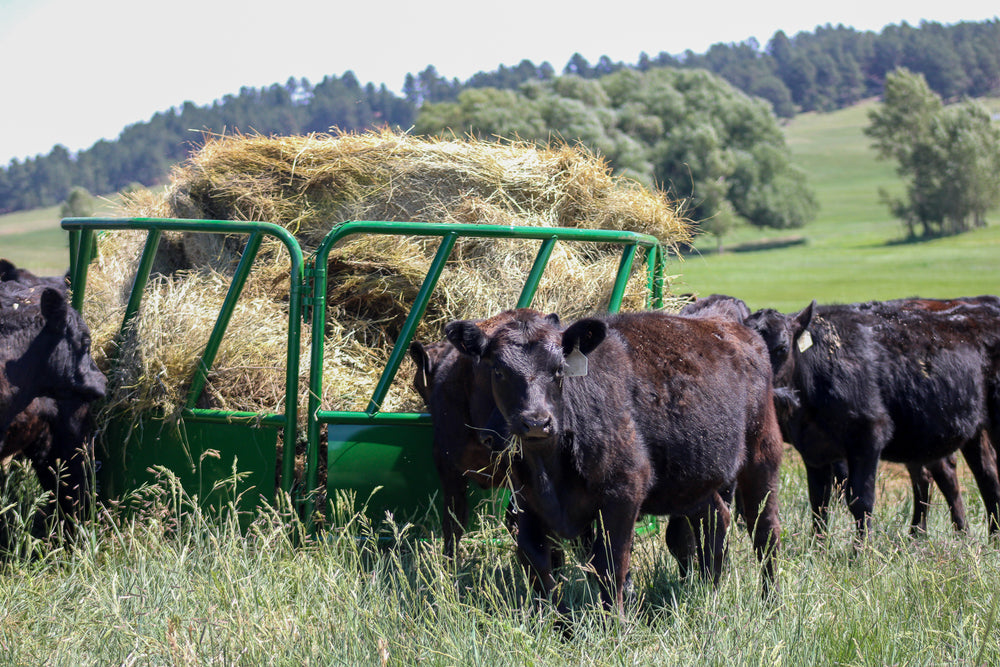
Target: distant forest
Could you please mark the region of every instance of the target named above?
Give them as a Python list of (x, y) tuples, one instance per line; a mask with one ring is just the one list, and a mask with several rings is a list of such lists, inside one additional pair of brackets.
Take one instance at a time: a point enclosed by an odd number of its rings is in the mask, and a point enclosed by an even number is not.
[(718, 75), (746, 94), (766, 100), (777, 117), (787, 119), (802, 111), (831, 111), (882, 93), (886, 76), (901, 66), (924, 76), (930, 88), (946, 101), (1000, 94), (1000, 20), (949, 25), (925, 22), (915, 27), (905, 23), (886, 27), (879, 33), (829, 25), (789, 37), (779, 30), (763, 48), (753, 38), (741, 43), (715, 44), (705, 53), (641, 55), (635, 64), (613, 62), (605, 56), (592, 64), (577, 53), (558, 74), (548, 62), (538, 65), (526, 60), (515, 66), (475, 74), (465, 82), (441, 76), (432, 65), (416, 75), (407, 74), (401, 97), (384, 86), (362, 85), (350, 70), (339, 77), (330, 75), (315, 85), (302, 78), (258, 89), (246, 87), (203, 108), (188, 102), (125, 128), (115, 141), (103, 140), (76, 154), (57, 144), (48, 155), (13, 161), (0, 171), (0, 213), (53, 205), (65, 201), (71, 189), (79, 186), (93, 193), (111, 193), (139, 184), (148, 187), (165, 181), (171, 165), (181, 161), (202, 141), (199, 132), (282, 134), (358, 130), (386, 126), (405, 129), (413, 127), (422, 105), (456, 101), (462, 91), (477, 88), (518, 90), (531, 81), (550, 81), (560, 76), (596, 79), (627, 69), (643, 72), (658, 68), (703, 69)]

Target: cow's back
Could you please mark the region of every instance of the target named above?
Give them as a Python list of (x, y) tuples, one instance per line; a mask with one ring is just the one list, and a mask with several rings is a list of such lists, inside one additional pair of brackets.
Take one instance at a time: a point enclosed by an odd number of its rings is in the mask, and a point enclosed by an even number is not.
[(991, 302), (945, 303), (946, 307), (925, 307), (921, 304), (902, 302), (897, 309), (887, 304), (878, 311), (882, 321), (875, 327), (875, 337), (883, 350), (885, 374), (882, 381), (882, 399), (890, 413), (895, 429), (883, 457), (898, 461), (915, 447), (922, 448), (930, 458), (939, 456), (968, 442), (990, 421), (990, 395), (995, 393), (1000, 373), (1000, 310)]
[(607, 323), (626, 349), (630, 363), (630, 411), (656, 474), (644, 511), (659, 514), (684, 513), (716, 489), (731, 483), (746, 460), (746, 434), (771, 415), (770, 364), (761, 338), (743, 326), (724, 319), (680, 317), (661, 313), (636, 313), (608, 317)]

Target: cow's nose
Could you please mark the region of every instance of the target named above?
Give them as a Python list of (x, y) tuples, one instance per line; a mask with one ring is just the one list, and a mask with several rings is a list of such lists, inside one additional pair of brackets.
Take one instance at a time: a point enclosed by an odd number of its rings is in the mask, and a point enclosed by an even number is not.
[(549, 437), (552, 433), (552, 419), (550, 414), (539, 414), (537, 415), (526, 415), (522, 417), (522, 429), (523, 437), (532, 438), (542, 438)]

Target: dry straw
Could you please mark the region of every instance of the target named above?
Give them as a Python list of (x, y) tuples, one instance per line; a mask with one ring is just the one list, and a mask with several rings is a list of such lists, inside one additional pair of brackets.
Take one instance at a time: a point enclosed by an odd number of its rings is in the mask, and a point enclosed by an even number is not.
[[(653, 235), (670, 246), (689, 238), (689, 226), (665, 195), (612, 175), (606, 163), (580, 147), (418, 138), (386, 130), (372, 133), (283, 137), (233, 136), (207, 138), (203, 147), (174, 169), (164, 195), (138, 194), (125, 201), (123, 215), (138, 216), (274, 222), (293, 232), (307, 256), (331, 229), (348, 219), (575, 227), (632, 230)], [(183, 405), (186, 389), (215, 319), (244, 240), (236, 235), (177, 234), (164, 236), (141, 312), (117, 353), (121, 359), (111, 377), (110, 409), (174, 412)], [(323, 408), (363, 410), (438, 245), (437, 238), (368, 237), (345, 241), (330, 256)], [(282, 412), (289, 262), (282, 245), (266, 242), (222, 345), (201, 405), (258, 412)], [(467, 240), (459, 244), (445, 270), (417, 336), (423, 340), (439, 339), (444, 322), (455, 318), (484, 317), (514, 304), (538, 247), (537, 242)], [(537, 308), (572, 317), (603, 308), (618, 261), (617, 251), (565, 243), (557, 246), (534, 303)], [(85, 312), (93, 326), (98, 360), (107, 370), (143, 240), (141, 233), (103, 235), (89, 284)], [(422, 409), (407, 383), (413, 370), (403, 367), (383, 410)], [(646, 293), (642, 272), (637, 270), (628, 290), (626, 308), (641, 308)], [(304, 330), (300, 405), (307, 391), (308, 347)]]

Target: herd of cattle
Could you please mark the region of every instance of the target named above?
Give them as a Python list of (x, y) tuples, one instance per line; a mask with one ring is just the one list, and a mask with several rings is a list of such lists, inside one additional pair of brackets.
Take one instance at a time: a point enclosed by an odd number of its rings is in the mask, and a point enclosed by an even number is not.
[(761, 562), (765, 596), (774, 584), (774, 556), (780, 546), (777, 476), (785, 441), (792, 443), (805, 461), (815, 531), (823, 536), (833, 489), (839, 484), (863, 540), (873, 513), (879, 459), (906, 464), (914, 491), (913, 532), (925, 529), (930, 479), (941, 487), (957, 530), (965, 530), (966, 520), (956, 475), (956, 452), (962, 451), (982, 494), (991, 535), (1000, 529), (1000, 492), (996, 447), (1000, 440), (1000, 298), (988, 296), (947, 300), (912, 299), (825, 306), (813, 304), (790, 316), (768, 309), (752, 313), (740, 299), (716, 295), (690, 303), (678, 315), (650, 312), (584, 318), (565, 327), (556, 316), (525, 309), (504, 312), (483, 321), (454, 321), (446, 327), (447, 341), (410, 345), (417, 368), (414, 385), (427, 404), (434, 426), (434, 452), (445, 498), (444, 549), (452, 555), (467, 518), (466, 479), (488, 486), (512, 487), (518, 554), (540, 593), (554, 593), (553, 569), (562, 559), (555, 538), (581, 538), (592, 547), (591, 561), (607, 607), (621, 609), (635, 522), (640, 514), (669, 515), (665, 540), (683, 575), (694, 568), (717, 581), (732, 504), (741, 513)]
[[(805, 463), (815, 531), (822, 536), (835, 487), (841, 488), (862, 540), (872, 518), (878, 460), (903, 462), (911, 474), (914, 496), (913, 532), (925, 529), (930, 480), (941, 488), (957, 530), (967, 528), (956, 472), (956, 452), (961, 451), (982, 493), (991, 535), (1000, 529), (1000, 488), (996, 451), (1000, 438), (1000, 298), (988, 296), (947, 300), (910, 299), (822, 307), (814, 302), (795, 315), (765, 309), (753, 313), (737, 298), (715, 295), (691, 302), (676, 315), (658, 311), (588, 317), (571, 323), (528, 309), (508, 310), (487, 319), (450, 322), (443, 341), (409, 347), (417, 369), (412, 383), (427, 405), (433, 423), (435, 460), (445, 500), (444, 551), (453, 557), (468, 518), (467, 482), (513, 490), (507, 521), (516, 536), (517, 552), (539, 592), (550, 596), (556, 589), (554, 571), (564, 560), (557, 538), (584, 540), (607, 607), (621, 610), (636, 522), (643, 513), (668, 517), (665, 540), (684, 577), (693, 570), (718, 581), (733, 506), (744, 521), (761, 564), (765, 596), (774, 587), (774, 558), (780, 546), (778, 477), (785, 441), (795, 446)], [(90, 402), (103, 396), (107, 381), (91, 359), (88, 326), (68, 303), (65, 279), (39, 278), (0, 259), (0, 459), (22, 456), (31, 461), (42, 486), (54, 498), (49, 509), (72, 517), (88, 507), (87, 466), (91, 452)]]

